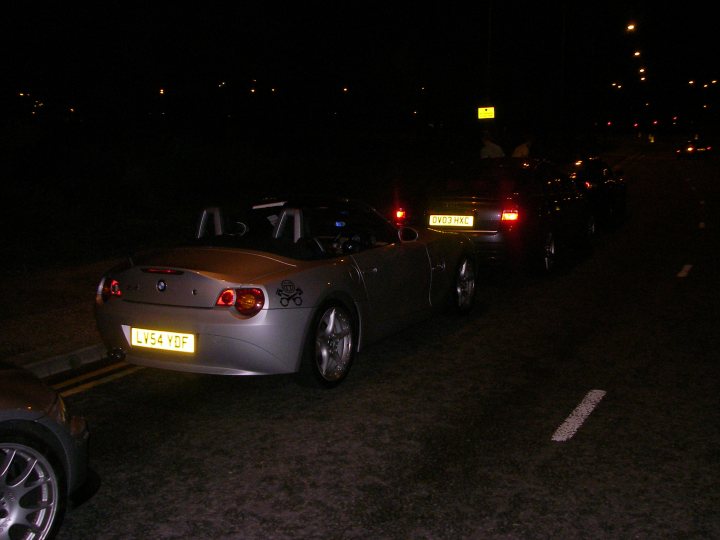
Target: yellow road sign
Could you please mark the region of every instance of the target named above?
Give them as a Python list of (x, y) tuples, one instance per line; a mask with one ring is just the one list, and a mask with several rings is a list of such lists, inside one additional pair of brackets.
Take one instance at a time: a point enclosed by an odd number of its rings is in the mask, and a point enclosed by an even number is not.
[(479, 107), (478, 110), (478, 119), (493, 119), (495, 118), (495, 114), (494, 107)]

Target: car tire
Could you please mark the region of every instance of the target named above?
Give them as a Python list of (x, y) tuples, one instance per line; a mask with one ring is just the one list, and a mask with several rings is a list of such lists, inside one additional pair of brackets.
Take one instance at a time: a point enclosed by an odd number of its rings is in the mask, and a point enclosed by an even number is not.
[(463, 257), (455, 270), (455, 274), (452, 285), (452, 294), (451, 298), (453, 311), (459, 314), (468, 314), (473, 308), (476, 300), (477, 282), (477, 270), (474, 261), (468, 257)]
[(342, 382), (346, 377), (355, 358), (357, 329), (356, 319), (353, 313), (340, 302), (330, 302), (323, 305), (315, 314), (307, 337), (299, 374), (302, 382), (316, 387), (327, 388), (333, 388)]
[(594, 214), (589, 214), (585, 224), (585, 230), (580, 245), (582, 252), (587, 254), (593, 251), (598, 237), (598, 227), (596, 218)]
[(39, 440), (16, 434), (0, 433), (0, 514), (0, 536), (8, 534), (10, 538), (29, 538), (50, 539), (55, 536), (63, 520), (67, 503), (66, 483), (64, 470), (49, 448)]
[(556, 237), (551, 230), (544, 235), (541, 256), (541, 268), (544, 273), (549, 274), (555, 272), (558, 266), (557, 255), (557, 242)]
[(595, 216), (591, 213), (588, 217), (586, 224), (586, 238), (589, 243), (591, 243), (595, 240), (597, 233), (597, 224)]

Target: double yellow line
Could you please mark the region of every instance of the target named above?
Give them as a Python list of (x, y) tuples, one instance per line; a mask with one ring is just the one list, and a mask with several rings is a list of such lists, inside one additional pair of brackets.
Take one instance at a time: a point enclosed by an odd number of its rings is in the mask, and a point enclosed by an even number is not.
[(83, 392), (89, 389), (131, 374), (145, 368), (141, 366), (135, 366), (122, 361), (107, 366), (52, 385), (53, 388), (60, 393), (63, 398), (79, 393)]

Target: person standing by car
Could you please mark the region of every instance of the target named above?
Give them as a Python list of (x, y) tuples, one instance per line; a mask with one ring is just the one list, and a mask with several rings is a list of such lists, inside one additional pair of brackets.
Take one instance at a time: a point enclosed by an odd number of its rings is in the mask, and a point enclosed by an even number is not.
[(527, 137), (523, 142), (516, 146), (512, 153), (512, 157), (519, 157), (524, 158), (529, 157), (530, 153), (530, 149), (532, 145), (532, 137)]
[(496, 143), (493, 139), (489, 131), (485, 131), (483, 135), (482, 141), (483, 145), (481, 151), (481, 158), (492, 158), (505, 157), (505, 154), (501, 146)]

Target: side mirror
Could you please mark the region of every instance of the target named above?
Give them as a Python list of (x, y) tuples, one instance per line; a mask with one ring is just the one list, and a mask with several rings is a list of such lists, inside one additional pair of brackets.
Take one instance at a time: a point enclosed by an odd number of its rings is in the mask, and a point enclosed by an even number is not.
[(406, 242), (415, 241), (418, 239), (419, 235), (418, 231), (410, 227), (401, 227), (398, 231), (398, 236), (401, 242)]

